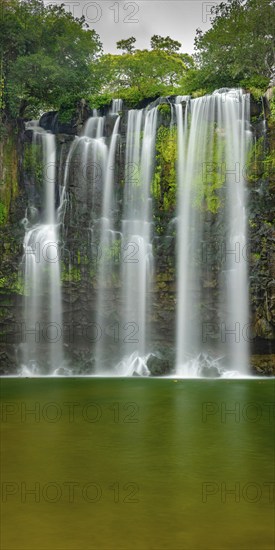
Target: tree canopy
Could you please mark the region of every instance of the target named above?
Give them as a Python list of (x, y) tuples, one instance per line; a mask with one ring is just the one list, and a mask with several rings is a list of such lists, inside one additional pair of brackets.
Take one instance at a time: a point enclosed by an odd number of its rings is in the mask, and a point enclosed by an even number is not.
[(251, 82), (265, 87), (274, 74), (275, 70), (275, 5), (274, 0), (229, 0), (226, 2), (212, 8), (212, 27), (204, 33), (199, 28), (195, 37), (196, 59), (198, 71), (188, 75), (189, 85), (210, 88), (219, 86), (244, 85)]
[(129, 37), (131, 38), (121, 40), (116, 43), (117, 47), (117, 49), (120, 49), (128, 53), (130, 53), (134, 51), (134, 45), (136, 41), (136, 38), (134, 37)]
[(117, 42), (117, 47), (122, 53), (103, 55), (99, 37), (95, 31), (88, 28), (84, 17), (76, 18), (65, 9), (65, 4), (45, 6), (42, 0), (0, 0), (0, 106), (2, 117), (36, 117), (44, 110), (57, 109), (70, 113), (79, 99), (91, 99), (91, 107), (98, 106), (114, 97), (122, 97), (133, 107), (142, 99), (160, 95), (192, 93), (197, 95), (225, 86), (240, 85), (252, 89), (265, 89), (275, 72), (275, 46), (274, 42), (275, 10), (274, 0), (228, 0), (212, 8), (212, 27), (204, 33), (198, 28), (195, 39), (195, 57), (180, 52), (182, 44), (168, 36), (152, 35), (149, 49), (136, 49), (136, 38), (132, 36)]
[(176, 52), (182, 45), (178, 42), (173, 40), (169, 37), (165, 38), (155, 35), (151, 39), (151, 43), (154, 47), (150, 50), (140, 50), (133, 47), (135, 41), (134, 37), (117, 42), (118, 47), (125, 51), (122, 55), (107, 54), (102, 56), (98, 62), (96, 70), (98, 71), (103, 90), (105, 94), (112, 94), (127, 100), (133, 104), (145, 98), (168, 94), (180, 93), (180, 85), (183, 75), (194, 66), (194, 61), (190, 55)]
[(1, 40), (1, 64), (2, 106), (11, 116), (26, 115), (33, 116), (43, 108), (58, 108), (63, 104), (84, 96), (92, 90), (99, 91), (99, 83), (93, 76), (90, 66), (91, 62), (95, 61), (101, 52), (101, 44), (95, 30), (87, 30), (84, 18), (76, 19), (62, 6), (45, 6), (41, 0), (1, 0), (1, 10), (0, 32)]
[(151, 39), (151, 47), (152, 49), (163, 50), (167, 52), (172, 53), (178, 52), (180, 49), (182, 45), (181, 43), (177, 41), (172, 39), (168, 36), (167, 37), (163, 37), (158, 35), (153, 35)]

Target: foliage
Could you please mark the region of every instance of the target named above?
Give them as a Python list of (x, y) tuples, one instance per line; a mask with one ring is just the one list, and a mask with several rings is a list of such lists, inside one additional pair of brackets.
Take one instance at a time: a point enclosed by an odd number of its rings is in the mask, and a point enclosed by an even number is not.
[(270, 108), (270, 117), (271, 122), (275, 123), (275, 94), (273, 90), (273, 94), (269, 104)]
[(99, 94), (91, 95), (88, 97), (89, 103), (94, 107), (92, 108), (99, 109), (109, 104), (110, 104), (113, 98), (113, 94), (109, 92)]
[(18, 158), (12, 126), (6, 127), (2, 124), (2, 128), (5, 130), (2, 134), (0, 156), (0, 224), (4, 224), (7, 223), (9, 216), (11, 203), (17, 195), (18, 191)]
[(190, 95), (196, 97), (210, 93), (216, 89), (223, 86), (224, 78), (224, 73), (221, 75), (217, 75), (213, 78), (211, 78), (207, 75), (206, 70), (201, 68), (193, 67), (183, 75), (180, 82), (181, 86), (181, 93)]
[(209, 88), (244, 84), (252, 78), (269, 79), (274, 75), (275, 61), (274, 32), (275, 8), (273, 0), (231, 0), (212, 8), (212, 27), (204, 33), (199, 28), (195, 39), (197, 70), (192, 76), (195, 84), (201, 88)]
[(2, 14), (0, 24), (1, 46), (1, 81), (4, 86), (1, 103), (9, 115), (13, 117), (22, 116), (37, 116), (43, 109), (58, 108), (64, 103), (74, 103), (79, 95), (99, 89), (99, 83), (94, 77), (90, 67), (91, 62), (96, 60), (101, 51), (101, 45), (97, 34), (92, 30), (87, 30), (84, 18), (76, 19), (62, 6), (45, 6), (41, 0), (0, 0)]
[(160, 50), (164, 50), (168, 52), (169, 53), (173, 53), (178, 52), (182, 45), (181, 43), (177, 41), (172, 39), (168, 36), (164, 38), (164, 37), (157, 35), (153, 35), (150, 42), (152, 50), (153, 49)]
[[(195, 207), (202, 211), (208, 211), (214, 214), (222, 207), (222, 202), (219, 191), (223, 186), (225, 182), (225, 152), (226, 138), (223, 137), (215, 123), (212, 125), (205, 121), (203, 123), (204, 127), (201, 126), (201, 135), (206, 134), (205, 145), (205, 149), (198, 143), (198, 153), (194, 170), (194, 176), (193, 203)], [(205, 172), (206, 163), (210, 163), (211, 170)]]
[(62, 263), (61, 276), (61, 281), (64, 282), (78, 282), (81, 280), (81, 276), (80, 269), (75, 266), (66, 266), (65, 263)]
[(3, 277), (0, 277), (0, 293), (8, 291), (8, 293), (13, 292), (17, 294), (23, 295), (25, 290), (24, 289), (24, 283), (23, 278), (21, 273), (17, 273), (12, 273), (7, 276)]
[(134, 106), (140, 101), (145, 98), (153, 98), (162, 95), (167, 95), (175, 93), (180, 93), (180, 83), (183, 75), (193, 63), (192, 58), (186, 54), (179, 54), (175, 52), (171, 52), (161, 49), (154, 49), (152, 50), (135, 50), (134, 52), (117, 55), (107, 54), (101, 57), (96, 66), (97, 77), (101, 81), (102, 87), (102, 93), (112, 94), (112, 97), (119, 97), (128, 102), (130, 106)]
[(116, 44), (118, 49), (124, 50), (127, 53), (132, 53), (134, 50), (134, 43), (136, 42), (136, 38), (132, 37), (130, 37), (130, 38), (118, 41)]
[(152, 194), (158, 205), (158, 210), (166, 212), (170, 212), (174, 210), (176, 201), (176, 170), (177, 148), (177, 131), (176, 127), (170, 127), (160, 126), (157, 133), (156, 146), (156, 162), (155, 171), (152, 183)]
[(41, 184), (43, 179), (43, 173), (42, 154), (41, 145), (37, 143), (36, 144), (32, 143), (33, 144), (25, 144), (24, 149), (23, 164), (23, 168), (28, 175), (34, 177), (37, 185)]
[(6, 224), (5, 223), (7, 218), (7, 210), (5, 205), (0, 201), (0, 225)]
[[(132, 86), (134, 87), (126, 88), (119, 90), (119, 97), (126, 103), (129, 108), (133, 108), (137, 106), (140, 101), (146, 97), (148, 97), (143, 91), (139, 90), (137, 86)], [(151, 97), (154, 97), (158, 95), (157, 93), (152, 93)], [(149, 96), (150, 97), (150, 93)]]
[(246, 177), (249, 183), (255, 183), (261, 179), (265, 181), (269, 180), (275, 172), (275, 159), (274, 154), (271, 153), (266, 145), (264, 137), (263, 136), (256, 141), (252, 143), (248, 154), (247, 171)]
[(162, 103), (158, 105), (158, 110), (162, 115), (167, 116), (167, 117), (171, 115), (171, 108), (169, 104), (165, 103)]

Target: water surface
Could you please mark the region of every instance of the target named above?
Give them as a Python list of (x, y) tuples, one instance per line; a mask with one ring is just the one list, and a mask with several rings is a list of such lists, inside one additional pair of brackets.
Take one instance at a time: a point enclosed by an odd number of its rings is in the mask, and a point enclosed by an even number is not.
[(162, 379), (39, 378), (35, 379), (1, 379), (2, 414), (1, 455), (1, 547), (5, 550), (150, 550), (251, 549), (270, 550), (274, 548), (274, 466), (274, 416), (271, 411), (275, 391), (274, 380), (184, 380)]

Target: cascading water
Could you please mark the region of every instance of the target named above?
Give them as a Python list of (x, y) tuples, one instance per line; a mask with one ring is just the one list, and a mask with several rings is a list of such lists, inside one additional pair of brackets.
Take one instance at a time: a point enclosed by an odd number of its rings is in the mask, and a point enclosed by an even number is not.
[[(230, 144), (226, 149), (226, 181), (227, 203), (227, 220), (226, 261), (225, 268), (228, 272), (227, 293), (227, 302), (228, 318), (223, 320), (223, 324), (221, 334), (224, 341), (229, 343), (229, 370), (236, 369), (244, 374), (248, 373), (249, 359), (249, 317), (247, 251), (247, 222), (245, 188), (245, 171), (248, 148), (252, 135), (249, 128), (250, 122), (250, 96), (238, 90), (232, 90), (226, 94), (227, 101), (224, 114), (217, 123), (224, 126), (225, 136), (229, 135)], [(232, 336), (228, 338), (232, 330)]]
[[(190, 101), (183, 120), (182, 105), (176, 105), (178, 128), (178, 256), (177, 347), (177, 374), (184, 376), (199, 376), (202, 359), (198, 357), (208, 338), (214, 335), (218, 343), (218, 351), (226, 356), (224, 366), (231, 371), (235, 369), (245, 375), (248, 371), (248, 339), (246, 332), (249, 320), (247, 266), (246, 248), (247, 238), (244, 173), (248, 145), (251, 138), (249, 127), (249, 96), (240, 90), (220, 90), (211, 95)], [(203, 257), (203, 244), (211, 246), (211, 243), (203, 242), (206, 223), (204, 219), (206, 205), (211, 212), (218, 213), (224, 225), (224, 240), (218, 244), (224, 260), (219, 282), (220, 287), (216, 309), (218, 316), (213, 324), (203, 320), (201, 306), (203, 293), (207, 292), (207, 284), (203, 280), (205, 274), (199, 258)], [(187, 118), (190, 112), (190, 124)]]
[(32, 226), (26, 218), (25, 222), (27, 230), (24, 241), (25, 291), (25, 309), (24, 324), (22, 332), (24, 333), (22, 348), (23, 352), (23, 373), (36, 374), (40, 373), (51, 374), (62, 365), (63, 360), (62, 343), (62, 318), (61, 295), (60, 267), (58, 245), (58, 229), (55, 206), (56, 156), (55, 136), (37, 127), (29, 125), (33, 132), (33, 141), (34, 155), (36, 155), (36, 147), (42, 143), (43, 159), (43, 176), (44, 202), (41, 217), (41, 222)]
[[(28, 340), (22, 344), (24, 372), (57, 374), (64, 363), (62, 351), (62, 324), (60, 262), (57, 251), (60, 225), (66, 237), (66, 220), (77, 222), (77, 216), (84, 214), (92, 241), (98, 242), (100, 259), (93, 268), (95, 300), (90, 316), (102, 333), (94, 345), (96, 374), (112, 373), (117, 375), (148, 374), (147, 355), (152, 351), (150, 286), (153, 281), (154, 263), (152, 248), (153, 235), (151, 185), (153, 179), (158, 107), (128, 111), (126, 132), (124, 178), (115, 161), (124, 151), (119, 129), (124, 127), (124, 115), (118, 115), (122, 108), (121, 100), (113, 100), (109, 120), (96, 113), (87, 121), (80, 137), (75, 137), (67, 154), (65, 167), (60, 165), (59, 180), (64, 169), (63, 184), (60, 189), (60, 204), (56, 213), (56, 171), (55, 137), (39, 128), (35, 122), (27, 124), (33, 132), (33, 147), (42, 146), (44, 165), (44, 201), (39, 223), (37, 223), (38, 211), (32, 207), (27, 211), (35, 215), (33, 226), (26, 218), (25, 253), (25, 322)], [(176, 375), (187, 377), (205, 376), (204, 372), (233, 377), (235, 371), (246, 376), (249, 364), (248, 333), (247, 233), (245, 176), (245, 162), (251, 137), (250, 126), (249, 96), (240, 90), (219, 90), (211, 95), (192, 100), (189, 96), (178, 96), (171, 103), (171, 127), (177, 124), (177, 252)], [(115, 346), (110, 344), (108, 329), (118, 331)], [(220, 255), (220, 259), (211, 253), (212, 239)], [(74, 214), (72, 196), (81, 210)], [(123, 186), (117, 184), (120, 178), (124, 180)]]
[(118, 115), (122, 110), (123, 104), (123, 100), (121, 99), (113, 99), (112, 101), (110, 114), (113, 116), (114, 115)]
[(102, 209), (100, 222), (99, 241), (100, 259), (98, 267), (97, 280), (97, 326), (100, 333), (96, 343), (96, 372), (103, 372), (105, 368), (104, 365), (104, 340), (101, 336), (106, 333), (106, 327), (102, 325), (105, 313), (110, 308), (107, 290), (111, 283), (114, 268), (112, 250), (118, 235), (114, 229), (114, 219), (113, 215), (114, 205), (114, 168), (117, 143), (119, 135), (118, 133), (120, 122), (120, 117), (118, 116), (115, 123), (112, 134), (108, 152), (107, 162), (105, 176), (103, 184)]
[(75, 177), (75, 171), (74, 169), (77, 165), (78, 179), (77, 185), (81, 188), (82, 194), (86, 193), (86, 203), (89, 194), (91, 196), (94, 204), (96, 194), (103, 184), (105, 176), (107, 157), (107, 147), (103, 136), (104, 130), (105, 117), (93, 116), (86, 121), (81, 137), (76, 136), (72, 143), (66, 160), (62, 187), (60, 192), (61, 198), (59, 212), (59, 218), (63, 222), (67, 203), (67, 193), (70, 178)]
[(122, 327), (123, 339), (121, 351), (122, 360), (116, 370), (121, 374), (128, 375), (134, 372), (142, 374), (148, 372), (145, 362), (145, 358), (149, 336), (149, 326), (148, 319), (150, 312), (149, 283), (152, 276), (153, 262), (151, 238), (152, 224), (152, 207), (150, 195), (150, 186), (153, 172), (155, 144), (157, 121), (157, 107), (145, 112), (133, 110), (129, 111), (127, 128), (126, 145), (125, 184), (123, 204), (122, 239), (121, 270), (122, 303), (123, 315)]

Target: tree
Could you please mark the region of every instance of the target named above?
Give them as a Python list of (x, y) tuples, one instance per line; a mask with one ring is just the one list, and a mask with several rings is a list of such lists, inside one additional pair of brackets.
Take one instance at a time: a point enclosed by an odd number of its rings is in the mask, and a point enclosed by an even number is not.
[(133, 37), (129, 37), (131, 38), (121, 40), (116, 43), (117, 49), (120, 49), (126, 52), (127, 53), (132, 53), (134, 50), (134, 44), (136, 41), (137, 40)]
[(226, 3), (222, 3), (213, 10), (213, 20), (211, 29), (204, 33), (198, 28), (195, 41), (196, 53), (196, 58), (204, 84), (208, 84), (223, 77), (223, 85), (231, 85), (242, 83), (250, 79), (268, 83), (274, 73), (275, 67), (275, 52), (274, 35), (275, 7), (274, 0), (230, 0)]
[(101, 46), (98, 35), (92, 30), (87, 30), (87, 26), (83, 17), (79, 19), (75, 18), (61, 6), (51, 6), (45, 7), (41, 0), (1, 0), (1, 11), (2, 15), (0, 23), (1, 47), (1, 73), (4, 84), (4, 108), (7, 116), (36, 116), (42, 110), (50, 108), (59, 109), (62, 104), (76, 101), (79, 97), (99, 89), (99, 84), (90, 68), (91, 63), (96, 61), (101, 52)]
[(96, 70), (99, 74), (99, 78), (102, 84), (102, 93), (116, 95), (135, 104), (143, 98), (155, 97), (159, 95), (167, 95), (175, 93), (180, 93), (179, 85), (183, 76), (193, 64), (192, 58), (187, 54), (170, 53), (162, 49), (154, 49), (152, 50), (136, 50), (132, 53), (125, 53), (122, 55), (112, 55), (110, 54), (102, 56), (97, 65)]
[(167, 37), (163, 37), (158, 35), (153, 35), (150, 42), (151, 44), (151, 48), (154, 50), (163, 50), (169, 53), (175, 53), (179, 51), (182, 45), (181, 43), (177, 41), (172, 39), (168, 36)]

